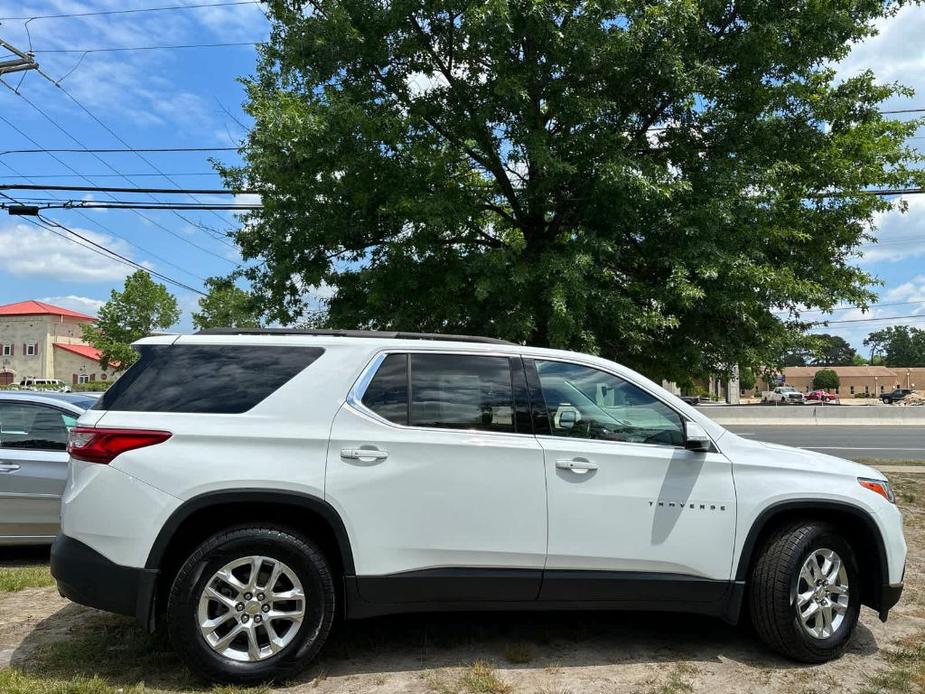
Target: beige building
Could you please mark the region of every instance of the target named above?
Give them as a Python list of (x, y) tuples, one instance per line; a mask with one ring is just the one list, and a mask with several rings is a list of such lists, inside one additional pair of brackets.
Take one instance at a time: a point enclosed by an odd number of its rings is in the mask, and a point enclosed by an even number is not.
[(26, 378), (54, 378), (73, 384), (97, 380), (109, 380), (116, 376), (112, 368), (104, 369), (99, 366), (100, 351), (82, 341), (82, 326), (95, 320), (92, 316), (37, 301), (26, 301), (0, 306), (0, 386), (18, 382)]
[[(783, 368), (784, 383), (804, 392), (813, 390), (812, 384), (814, 375), (821, 369), (831, 369), (839, 375), (840, 386), (835, 392), (842, 398), (859, 397), (875, 397), (898, 388), (917, 390), (925, 390), (925, 367), (844, 366), (825, 367), (821, 366), (805, 366)], [(766, 390), (775, 385), (759, 384), (756, 395), (762, 390)]]

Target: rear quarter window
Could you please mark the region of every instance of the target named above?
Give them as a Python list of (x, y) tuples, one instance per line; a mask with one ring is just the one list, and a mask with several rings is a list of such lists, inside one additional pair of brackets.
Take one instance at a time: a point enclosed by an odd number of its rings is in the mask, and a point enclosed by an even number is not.
[(139, 360), (100, 397), (93, 409), (115, 411), (238, 414), (251, 409), (319, 358), (325, 350), (314, 347), (291, 347), (236, 345), (146, 345), (139, 349)]

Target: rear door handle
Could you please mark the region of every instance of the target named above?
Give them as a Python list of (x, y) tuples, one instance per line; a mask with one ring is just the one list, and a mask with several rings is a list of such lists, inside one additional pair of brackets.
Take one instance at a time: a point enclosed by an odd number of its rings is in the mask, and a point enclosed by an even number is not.
[(9, 473), (17, 471), (22, 467), (18, 464), (6, 463), (0, 463), (0, 473)]
[(580, 474), (588, 474), (586, 473), (599, 469), (597, 464), (584, 459), (578, 459), (562, 459), (556, 460), (556, 467), (559, 469), (568, 470)]
[(353, 460), (358, 460), (364, 462), (380, 461), (388, 458), (388, 452), (384, 450), (369, 448), (371, 449), (361, 448), (357, 449), (351, 448), (346, 448), (341, 450), (340, 455), (342, 459)]

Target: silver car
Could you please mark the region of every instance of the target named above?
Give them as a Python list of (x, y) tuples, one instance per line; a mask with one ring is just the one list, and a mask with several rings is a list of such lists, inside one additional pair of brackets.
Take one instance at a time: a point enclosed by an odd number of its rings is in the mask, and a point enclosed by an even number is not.
[(68, 432), (81, 414), (95, 403), (95, 399), (78, 394), (26, 392), (0, 392), (0, 545), (27, 544), (50, 544), (58, 532), (60, 521), (60, 502), (66, 481), (68, 456), (66, 449)]

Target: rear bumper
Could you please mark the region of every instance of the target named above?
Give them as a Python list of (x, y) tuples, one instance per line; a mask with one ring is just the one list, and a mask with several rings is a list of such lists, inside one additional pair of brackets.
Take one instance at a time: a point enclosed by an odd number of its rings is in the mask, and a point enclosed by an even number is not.
[(64, 597), (80, 604), (110, 612), (132, 616), (148, 629), (152, 626), (154, 596), (158, 572), (152, 569), (129, 567), (118, 565), (81, 542), (61, 533), (56, 537), (51, 550), (51, 573), (56, 580), (60, 594)]

